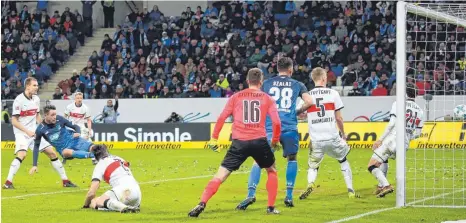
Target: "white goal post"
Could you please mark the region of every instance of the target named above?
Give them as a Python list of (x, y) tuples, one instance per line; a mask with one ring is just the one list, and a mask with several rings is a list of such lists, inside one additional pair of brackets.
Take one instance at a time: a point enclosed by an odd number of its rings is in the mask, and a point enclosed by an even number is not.
[[(439, 64), (448, 63), (456, 63), (459, 58), (446, 58), (446, 56), (441, 60), (429, 61), (435, 69), (429, 71), (429, 68), (409, 67), (412, 61), (422, 63), (418, 58), (408, 58), (413, 45), (408, 43), (408, 20), (411, 19), (411, 27), (419, 25), (421, 20), (424, 26), (434, 25), (436, 30), (430, 33), (425, 31), (418, 33), (418, 26), (414, 31), (416, 37), (424, 35), (425, 39), (413, 44), (417, 47), (421, 44), (426, 57), (428, 53), (435, 56), (449, 51), (453, 55), (465, 55), (465, 51), (457, 52), (447, 48), (461, 41), (456, 39), (453, 44), (448, 42), (448, 35), (453, 35), (464, 36), (466, 27), (466, 3), (459, 1), (453, 4), (445, 3), (437, 3), (415, 4), (401, 1), (396, 4), (396, 102), (397, 109), (396, 136), (396, 207), (411, 206), (436, 207), (466, 207), (465, 190), (465, 146), (459, 148), (423, 149), (412, 149), (416, 152), (405, 150), (405, 133), (406, 122), (405, 118), (406, 86), (409, 68), (415, 69), (414, 83), (417, 79), (417, 71), (424, 69), (423, 74), (429, 72), (435, 72)], [(466, 95), (458, 93), (459, 97), (455, 97), (454, 89), (452, 99), (447, 100), (444, 93), (434, 92), (435, 97), (444, 97), (450, 104), (466, 104)], [(442, 78), (449, 79), (450, 71), (453, 75), (462, 74), (462, 81), (466, 81), (464, 67), (460, 70), (454, 69), (442, 74)], [(439, 30), (437, 26), (451, 27), (449, 26), (463, 27), (462, 31), (454, 30)], [(428, 40), (428, 35), (434, 35), (437, 39), (437, 33), (441, 35), (446, 35), (447, 39), (440, 41), (436, 39)], [(447, 104), (442, 107), (438, 106), (439, 110), (454, 110)], [(452, 129), (450, 133), (459, 134), (460, 129)], [(446, 162), (452, 162), (448, 167), (442, 166)], [(448, 124), (448, 126), (456, 124), (460, 125), (461, 123)], [(408, 186), (407, 180), (413, 183)], [(415, 37), (412, 42), (418, 41)], [(462, 125), (466, 126), (463, 119)]]

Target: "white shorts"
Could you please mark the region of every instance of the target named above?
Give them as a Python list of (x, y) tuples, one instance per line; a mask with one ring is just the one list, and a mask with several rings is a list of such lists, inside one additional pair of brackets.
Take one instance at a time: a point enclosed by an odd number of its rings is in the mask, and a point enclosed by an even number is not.
[(349, 146), (347, 145), (346, 141), (339, 137), (330, 140), (322, 141), (313, 141), (310, 151), (308, 164), (310, 168), (314, 168), (314, 169), (318, 168), (325, 154), (329, 155), (329, 156), (338, 160), (342, 160), (346, 157), (350, 150)]
[(139, 185), (136, 183), (128, 183), (130, 184), (125, 184), (117, 186), (108, 191), (103, 194), (107, 195), (110, 199), (118, 200), (126, 205), (135, 207), (139, 207), (141, 203), (141, 193)]
[[(24, 134), (16, 134), (15, 137), (15, 153), (14, 151), (15, 155), (17, 152), (22, 150), (27, 152), (29, 150), (27, 149), (33, 150), (34, 148), (34, 143), (35, 139), (34, 137), (30, 137)], [(39, 151), (42, 152), (47, 148), (51, 146), (49, 142), (48, 142), (43, 138), (42, 137), (41, 142), (39, 147)]]
[[(382, 143), (379, 147), (374, 150), (374, 154), (372, 155), (372, 159), (374, 159), (381, 163), (386, 161), (389, 159), (396, 159), (396, 136), (394, 135), (390, 135), (382, 141)], [(405, 149), (407, 149), (409, 145), (409, 141), (405, 142)]]

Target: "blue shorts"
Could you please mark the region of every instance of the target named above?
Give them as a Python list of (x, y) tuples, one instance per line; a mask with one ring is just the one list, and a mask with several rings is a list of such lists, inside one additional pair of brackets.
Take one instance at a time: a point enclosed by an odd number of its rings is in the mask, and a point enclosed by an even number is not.
[[(286, 157), (290, 155), (294, 155), (298, 153), (299, 145), (299, 136), (298, 131), (289, 131), (285, 132), (281, 132), (280, 141), (283, 147), (283, 157)], [(268, 132), (267, 134), (267, 138), (270, 144), (272, 137), (273, 133), (272, 132)]]
[(64, 149), (70, 149), (76, 151), (89, 151), (91, 146), (94, 145), (90, 141), (80, 137), (76, 137), (78, 138), (73, 138), (67, 145), (66, 147), (58, 151), (61, 154)]

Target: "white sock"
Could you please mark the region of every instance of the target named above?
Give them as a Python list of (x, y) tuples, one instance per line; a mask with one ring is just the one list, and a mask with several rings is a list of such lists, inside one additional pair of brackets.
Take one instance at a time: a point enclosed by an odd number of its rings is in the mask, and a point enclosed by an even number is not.
[[(379, 167), (379, 168), (383, 173), (386, 178), (387, 178), (388, 168), (389, 168), (388, 163), (382, 163)], [(382, 186), (379, 182), (378, 186), (380, 187)]]
[(340, 163), (341, 167), (341, 170), (347, 187), (349, 191), (354, 192), (352, 178), (352, 171), (349, 163), (346, 159), (344, 162)]
[(120, 211), (127, 207), (126, 205), (116, 200), (108, 200), (107, 207), (109, 209), (115, 211)]
[(57, 159), (53, 161), (51, 161), (51, 163), (53, 167), (57, 172), (60, 176), (62, 180), (68, 180), (68, 177), (67, 176), (64, 168), (62, 162)]
[(8, 181), (13, 182), (13, 178), (15, 174), (16, 174), (20, 167), (21, 163), (22, 162), (18, 159), (20, 158), (15, 158), (12, 162), (10, 166), (10, 167), (7, 179)]
[(308, 184), (313, 184), (315, 181), (317, 177), (318, 169), (309, 168), (308, 173)]
[(379, 185), (381, 185), (383, 187), (390, 185), (388, 181), (381, 170), (378, 168), (374, 168), (371, 172), (374, 177), (375, 175), (375, 178), (379, 181)]

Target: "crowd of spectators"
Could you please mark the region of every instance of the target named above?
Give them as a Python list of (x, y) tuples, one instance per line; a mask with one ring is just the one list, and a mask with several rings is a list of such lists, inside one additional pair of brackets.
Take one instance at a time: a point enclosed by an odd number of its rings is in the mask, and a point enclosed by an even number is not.
[(1, 30), (1, 57), (2, 99), (13, 99), (24, 90), (24, 80), (28, 77), (35, 77), (41, 86), (46, 81), (55, 73), (57, 69), (63, 65), (74, 52), (78, 44), (84, 45), (86, 27), (83, 23), (82, 17), (78, 11), (71, 12), (67, 7), (64, 12), (54, 11), (52, 15), (47, 12), (47, 1), (38, 1), (36, 9), (30, 10), (26, 4), (18, 11), (15, 1), (2, 1), (1, 18), (2, 25)]
[[(349, 1), (345, 3), (325, 1), (307, 1), (298, 7), (294, 1), (272, 2), (229, 2), (223, 1), (204, 9), (199, 6), (194, 10), (189, 7), (178, 17), (167, 17), (158, 7), (130, 13), (123, 24), (119, 25), (114, 34), (106, 35), (101, 48), (90, 56), (87, 66), (75, 72), (71, 78), (62, 82), (58, 91), (67, 92), (78, 89), (83, 91), (86, 98), (108, 98), (116, 96), (120, 98), (227, 97), (246, 87), (245, 75), (248, 68), (259, 67), (264, 71), (266, 78), (277, 75), (276, 63), (278, 56), (288, 56), (295, 61), (293, 77), (302, 82), (310, 89), (315, 85), (308, 76), (313, 67), (324, 67), (328, 72), (328, 87), (350, 86), (349, 95), (365, 95), (384, 96), (394, 94), (396, 35), (395, 4), (391, 2)], [(464, 57), (465, 37), (464, 29), (420, 19), (408, 15), (408, 37), (418, 41), (408, 41), (408, 80), (416, 83), (423, 93), (431, 91), (436, 94), (453, 94), (464, 93)]]

